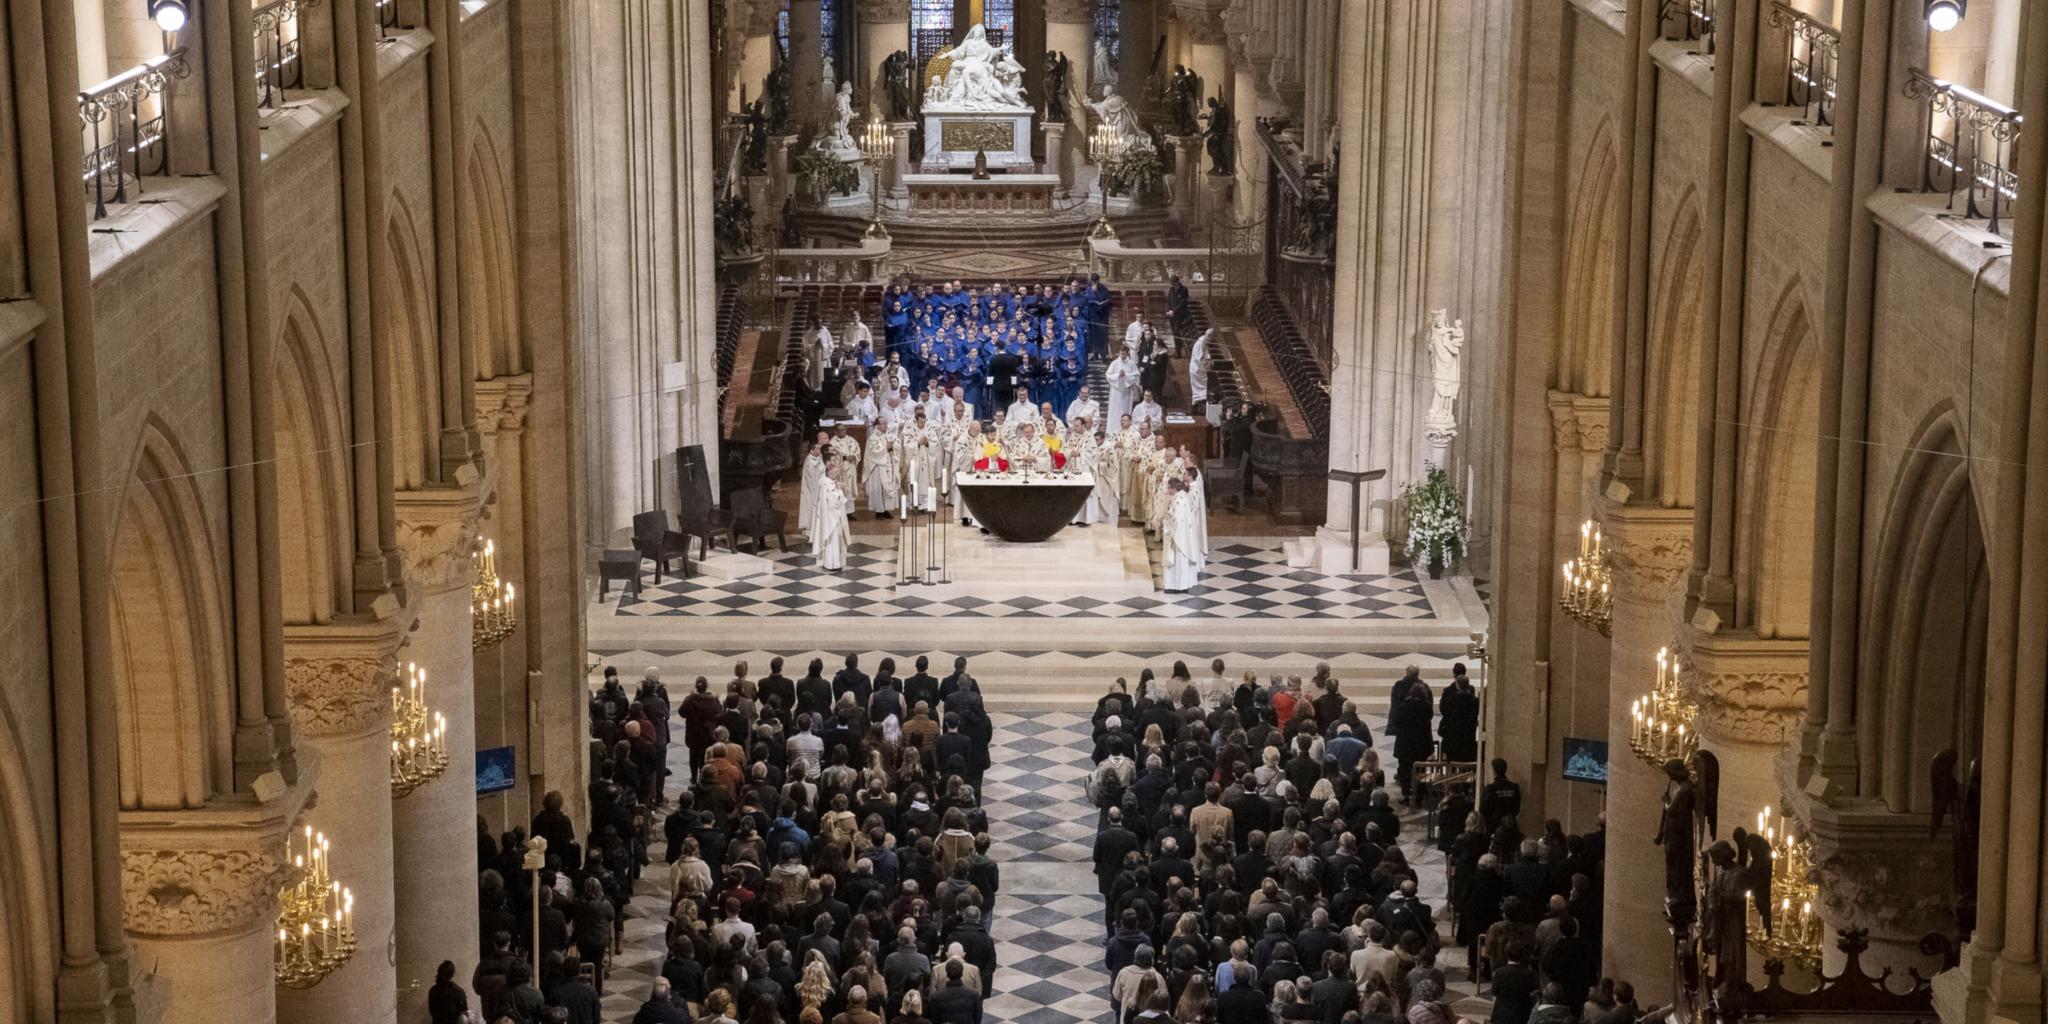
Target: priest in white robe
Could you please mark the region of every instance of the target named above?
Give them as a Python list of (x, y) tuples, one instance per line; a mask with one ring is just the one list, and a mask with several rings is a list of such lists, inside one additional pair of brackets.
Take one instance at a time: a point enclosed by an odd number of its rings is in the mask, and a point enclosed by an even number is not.
[(1125, 337), (1125, 346), (1134, 352), (1138, 349), (1143, 336), (1147, 328), (1147, 322), (1144, 315), (1141, 311), (1135, 315), (1127, 327)]
[(832, 477), (846, 497), (848, 515), (852, 515), (852, 505), (858, 493), (859, 466), (862, 450), (860, 441), (851, 436), (846, 425), (842, 423), (837, 427), (830, 445), (830, 458), (826, 464), (827, 475)]
[(1134, 420), (1140, 424), (1150, 424), (1156, 433), (1164, 429), (1164, 411), (1151, 392), (1148, 390), (1143, 392), (1142, 399), (1132, 410)]
[(1105, 369), (1109, 390), (1108, 422), (1117, 422), (1135, 407), (1140, 396), (1140, 370), (1137, 364), (1134, 348), (1127, 346)]
[(869, 384), (862, 382), (857, 385), (855, 397), (846, 403), (847, 418), (865, 424), (873, 424), (879, 416), (879, 409)]
[(1201, 542), (1196, 521), (1200, 514), (1183, 478), (1175, 477), (1169, 480), (1168, 496), (1169, 508), (1162, 521), (1161, 539), (1164, 562), (1163, 587), (1167, 593), (1185, 593), (1198, 584), (1201, 567)]
[(1191, 402), (1197, 405), (1206, 403), (1208, 396), (1208, 377), (1211, 359), (1210, 354), (1210, 343), (1214, 329), (1204, 331), (1195, 341), (1188, 358), (1188, 367)]
[(925, 511), (935, 511), (937, 507), (937, 493), (940, 476), (946, 463), (945, 445), (938, 429), (934, 427), (920, 407), (913, 420), (901, 430), (904, 479), (913, 506)]
[(901, 470), (900, 439), (895, 431), (877, 425), (869, 430), (863, 469), (863, 476), (870, 510), (879, 519), (891, 519), (897, 509), (901, 492)]
[(807, 525), (814, 562), (820, 568), (834, 573), (843, 570), (850, 542), (850, 530), (848, 519), (852, 511), (851, 498), (830, 475), (826, 474), (819, 489), (812, 519)]
[(808, 534), (818, 499), (818, 490), (824, 481), (826, 463), (830, 454), (830, 434), (821, 430), (804, 458), (801, 471), (800, 502), (798, 522), (799, 529)]
[[(949, 454), (949, 479), (955, 481), (962, 475), (975, 472), (975, 463), (983, 457), (986, 441), (979, 420), (968, 419), (964, 429), (957, 432), (952, 442)], [(950, 491), (962, 526), (974, 525), (956, 486)]]
[(1018, 388), (1014, 402), (1004, 410), (1007, 422), (1013, 426), (1028, 422), (1033, 422), (1038, 418), (1039, 408), (1031, 399), (1027, 389)]
[(1087, 384), (1083, 382), (1083, 392), (1070, 403), (1065, 411), (1064, 421), (1071, 425), (1078, 419), (1085, 419), (1091, 424), (1098, 424), (1102, 422), (1099, 404), (1086, 390)]
[(865, 323), (860, 312), (856, 309), (852, 314), (852, 321), (844, 328), (844, 340), (848, 346), (857, 350), (865, 344), (871, 351), (873, 347), (873, 340), (871, 330)]
[(836, 342), (827, 325), (821, 321), (817, 326), (809, 353), (809, 383), (813, 390), (822, 389), (824, 371), (831, 365), (837, 350)]
[(1200, 462), (1184, 445), (1181, 449), (1181, 460), (1188, 491), (1192, 498), (1196, 525), (1196, 534), (1198, 541), (1196, 548), (1198, 567), (1205, 568), (1209, 544), (1205, 478), (1200, 469)]
[(1044, 439), (1040, 437), (1034, 423), (1027, 420), (1019, 426), (1013, 439), (1004, 447), (1003, 456), (1009, 463), (1012, 471), (1023, 473), (1050, 473), (1054, 468), (1050, 449)]

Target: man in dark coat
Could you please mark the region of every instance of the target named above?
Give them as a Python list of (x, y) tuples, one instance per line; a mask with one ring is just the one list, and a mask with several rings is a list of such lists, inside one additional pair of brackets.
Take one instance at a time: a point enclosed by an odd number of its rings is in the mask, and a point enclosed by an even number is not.
[(982, 915), (980, 906), (969, 905), (962, 912), (962, 921), (943, 938), (946, 944), (958, 943), (962, 947), (965, 960), (976, 967), (980, 975), (981, 995), (986, 999), (992, 992), (993, 977), (997, 969), (997, 955), (994, 941), (982, 924)]
[(1522, 943), (1513, 943), (1506, 952), (1507, 963), (1497, 968), (1493, 976), (1493, 1004), (1488, 1024), (1527, 1024), (1540, 986), (1536, 971), (1527, 964), (1528, 950)]
[(1123, 825), (1120, 807), (1110, 807), (1107, 811), (1107, 823), (1097, 834), (1094, 840), (1093, 861), (1100, 892), (1107, 894), (1111, 883), (1121, 869), (1127, 855), (1141, 847), (1141, 841), (1137, 835)]
[(707, 679), (699, 676), (695, 681), (693, 692), (682, 702), (680, 712), (685, 724), (685, 742), (688, 748), (691, 769), (693, 776), (702, 766), (715, 729), (724, 709), (719, 699), (710, 693)]
[(983, 998), (980, 992), (963, 984), (964, 966), (960, 961), (949, 961), (945, 968), (946, 982), (936, 989), (925, 1007), (932, 1024), (983, 1024)]
[(834, 700), (841, 696), (849, 693), (853, 694), (857, 706), (865, 708), (872, 693), (872, 684), (869, 676), (858, 668), (858, 655), (850, 653), (845, 656), (845, 667), (836, 674), (832, 682), (832, 689)]
[(833, 696), (831, 684), (822, 676), (823, 660), (815, 658), (810, 661), (807, 675), (796, 682), (796, 712), (822, 716), (832, 708)]
[(1388, 721), (1395, 735), (1394, 753), (1398, 764), (1397, 781), (1402, 791), (1404, 804), (1411, 802), (1413, 765), (1429, 757), (1433, 748), (1430, 726), (1433, 712), (1430, 689), (1418, 679), (1408, 687), (1400, 701), (1392, 707)]
[(1477, 748), (1476, 735), (1480, 710), (1479, 696), (1470, 681), (1463, 663), (1453, 665), (1453, 680), (1440, 699), (1438, 732), (1441, 738), (1445, 758), (1450, 761), (1477, 762)]

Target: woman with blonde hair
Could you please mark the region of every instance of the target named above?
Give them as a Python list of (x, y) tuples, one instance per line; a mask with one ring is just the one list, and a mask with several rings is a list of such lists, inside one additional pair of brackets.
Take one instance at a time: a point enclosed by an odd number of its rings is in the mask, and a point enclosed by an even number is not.
[(915, 988), (903, 994), (898, 1014), (889, 1024), (930, 1024), (923, 1015), (922, 997)]
[(817, 1009), (822, 1017), (824, 1006), (837, 994), (831, 967), (821, 950), (814, 948), (807, 952), (804, 966), (796, 987), (800, 1007), (806, 1010)]

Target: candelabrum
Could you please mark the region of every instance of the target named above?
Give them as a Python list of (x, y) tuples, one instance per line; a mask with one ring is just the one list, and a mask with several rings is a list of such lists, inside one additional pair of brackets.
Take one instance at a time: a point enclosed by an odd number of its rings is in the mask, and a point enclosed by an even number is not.
[(409, 662), (399, 680), (392, 686), (391, 779), (395, 797), (402, 797), (442, 774), (448, 766), (445, 738), (446, 722), (442, 714), (429, 710), (424, 697), (426, 670)]
[(1582, 524), (1578, 558), (1564, 562), (1562, 568), (1564, 585), (1559, 595), (1560, 606), (1574, 619), (1606, 636), (1611, 636), (1613, 602), (1611, 584), (1611, 571), (1606, 561), (1601, 532), (1591, 519)]
[(1819, 890), (1811, 878), (1812, 854), (1810, 843), (1794, 834), (1790, 823), (1780, 814), (1773, 825), (1772, 810), (1767, 806), (1757, 815), (1756, 832), (1765, 838), (1771, 849), (1773, 865), (1768, 905), (1772, 914), (1768, 923), (1762, 918), (1754, 892), (1750, 894), (1746, 932), (1750, 946), (1763, 957), (1809, 973), (1818, 969), (1822, 956), (1823, 923), (1814, 908)]
[(512, 584), (498, 577), (495, 565), (494, 542), (487, 539), (476, 562), (472, 588), (473, 625), (472, 630), (473, 649), (487, 649), (502, 641), (517, 628), (516, 593)]
[(329, 838), (307, 824), (301, 833), (288, 840), (291, 879), (279, 893), (278, 926), (274, 951), (274, 969), (278, 983), (293, 988), (307, 988), (317, 984), (347, 960), (358, 948), (352, 918), (353, 893), (330, 875)]
[(1089, 141), (1090, 154), (1099, 169), (1097, 187), (1101, 200), (1101, 215), (1090, 231), (1090, 239), (1115, 240), (1118, 236), (1109, 219), (1109, 192), (1107, 183), (1109, 163), (1122, 154), (1124, 147), (1113, 128), (1105, 123), (1097, 125)]
[(1632, 702), (1630, 747), (1635, 754), (1652, 767), (1660, 770), (1668, 760), (1686, 760), (1698, 747), (1698, 736), (1693, 724), (1698, 711), (1697, 705), (1685, 697), (1679, 686), (1679, 661), (1665, 648), (1660, 648), (1656, 656), (1657, 667), (1655, 685), (1651, 693)]
[(880, 217), (880, 208), (882, 185), (882, 168), (894, 159), (895, 139), (887, 123), (876, 116), (866, 124), (858, 141), (864, 160), (869, 166), (871, 173), (872, 215), (864, 234), (868, 240), (887, 240), (890, 236)]

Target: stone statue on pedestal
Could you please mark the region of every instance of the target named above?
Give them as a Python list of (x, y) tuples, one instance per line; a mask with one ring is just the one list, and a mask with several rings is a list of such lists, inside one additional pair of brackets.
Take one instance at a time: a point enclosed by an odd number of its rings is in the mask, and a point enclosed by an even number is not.
[(987, 41), (985, 26), (974, 25), (960, 44), (934, 58), (932, 71), (936, 77), (927, 90), (924, 99), (928, 109), (935, 106), (956, 110), (993, 110), (1028, 106), (1024, 97), (1023, 69), (1007, 46), (997, 47)]
[(743, 130), (744, 172), (747, 176), (767, 173), (768, 128), (769, 120), (765, 98), (758, 98), (747, 106)]
[(915, 98), (914, 71), (908, 52), (898, 49), (883, 60), (880, 86), (885, 99), (884, 112), (889, 121), (899, 123), (912, 120), (914, 116)]
[(1433, 398), (1424, 418), (1425, 434), (1431, 444), (1440, 447), (1447, 445), (1456, 434), (1455, 403), (1461, 391), (1464, 332), (1461, 320), (1452, 321), (1447, 310), (1432, 310), (1429, 315), (1429, 346), (1430, 368)]
[(1139, 119), (1136, 110), (1113, 89), (1099, 101), (1083, 101), (1084, 105), (1097, 116), (1100, 121), (1110, 127), (1113, 140), (1112, 145), (1119, 154), (1136, 145), (1151, 145), (1151, 139)]
[(1980, 843), (1981, 764), (1973, 760), (1969, 765), (1967, 778), (1958, 778), (1959, 753), (1951, 747), (1936, 755), (1930, 767), (1933, 801), (1930, 837), (1937, 836), (1948, 816), (1953, 818), (1954, 831), (1951, 844), (1952, 878), (1955, 918), (1965, 938), (1974, 930), (1976, 913), (1978, 852)]
[(1748, 874), (1738, 866), (1735, 847), (1726, 841), (1718, 841), (1706, 853), (1712, 869), (1707, 891), (1707, 904), (1702, 915), (1701, 937), (1715, 959), (1714, 977), (1717, 983), (1741, 983), (1746, 979), (1748, 947), (1746, 929), (1750, 891)]
[(1289, 240), (1283, 245), (1283, 253), (1289, 256), (1314, 260), (1328, 258), (1331, 254), (1336, 226), (1337, 208), (1336, 197), (1327, 172), (1312, 170), (1303, 177), (1302, 192), (1293, 199), (1293, 224)]
[(1236, 148), (1235, 124), (1231, 108), (1219, 97), (1212, 97), (1207, 100), (1208, 111), (1201, 119), (1207, 123), (1205, 134), (1207, 151), (1211, 161), (1210, 176), (1234, 176)]
[(1119, 76), (1115, 56), (1106, 40), (1098, 39), (1093, 44), (1091, 67), (1091, 89), (1104, 96), (1117, 90)]
[(830, 147), (839, 154), (859, 153), (858, 145), (850, 130), (855, 116), (852, 101), (852, 83), (848, 81), (840, 84), (834, 95), (834, 111)]
[(1710, 836), (1717, 828), (1718, 763), (1712, 752), (1701, 750), (1691, 755), (1691, 763), (1674, 758), (1664, 762), (1667, 785), (1656, 843), (1663, 847), (1664, 860), (1666, 917), (1675, 926), (1692, 924), (1698, 911), (1697, 866), (1699, 826), (1704, 824)]
[(1066, 55), (1057, 51), (1048, 50), (1045, 54), (1045, 64), (1043, 74), (1043, 86), (1045, 97), (1044, 119), (1048, 122), (1066, 122), (1069, 118), (1067, 102), (1070, 74), (1070, 62)]
[(765, 81), (763, 96), (768, 106), (768, 132), (773, 135), (782, 136), (792, 134), (792, 97), (793, 81), (787, 58), (777, 61)]

